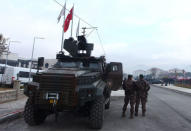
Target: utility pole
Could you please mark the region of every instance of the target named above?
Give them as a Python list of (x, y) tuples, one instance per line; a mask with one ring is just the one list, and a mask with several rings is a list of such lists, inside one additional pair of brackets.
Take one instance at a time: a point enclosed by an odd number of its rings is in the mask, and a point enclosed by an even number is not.
[(42, 37), (34, 37), (33, 41), (33, 45), (31, 59), (30, 69), (29, 76), (29, 83), (30, 81), (31, 75), (32, 63), (34, 51), (34, 48), (36, 39), (45, 39)]

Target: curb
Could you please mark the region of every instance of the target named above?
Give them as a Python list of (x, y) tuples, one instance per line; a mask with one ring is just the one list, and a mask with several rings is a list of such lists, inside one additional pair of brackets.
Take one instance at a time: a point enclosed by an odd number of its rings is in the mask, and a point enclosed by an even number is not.
[(23, 116), (23, 111), (25, 110), (21, 109), (20, 110), (16, 110), (18, 111), (8, 113), (1, 116), (0, 117), (0, 124), (6, 122), (6, 121), (10, 121), (16, 119), (17, 119)]
[(110, 96), (111, 100), (115, 100), (120, 99), (126, 97), (124, 96), (111, 96), (111, 98)]
[(155, 85), (152, 84), (152, 86), (159, 88), (167, 89), (168, 90), (178, 93), (186, 95), (191, 96), (191, 93), (181, 91), (173, 89), (167, 88), (161, 86)]

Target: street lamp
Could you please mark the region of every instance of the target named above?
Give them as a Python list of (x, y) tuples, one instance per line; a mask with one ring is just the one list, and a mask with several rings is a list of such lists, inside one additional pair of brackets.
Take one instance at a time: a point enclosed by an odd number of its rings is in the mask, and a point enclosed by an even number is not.
[(34, 51), (34, 48), (36, 39), (46, 39), (42, 37), (34, 37), (33, 41), (33, 45), (31, 59), (30, 69), (29, 76), (29, 83), (30, 81), (31, 75), (32, 63)]
[(6, 68), (8, 60), (8, 55), (11, 42), (12, 43), (22, 43), (19, 41), (9, 41), (8, 48), (6, 56), (6, 60), (5, 67)]

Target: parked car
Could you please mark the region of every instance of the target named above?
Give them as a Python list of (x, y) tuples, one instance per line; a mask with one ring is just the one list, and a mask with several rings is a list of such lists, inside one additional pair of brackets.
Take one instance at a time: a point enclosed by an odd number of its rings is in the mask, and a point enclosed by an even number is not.
[(152, 81), (151, 79), (151, 84), (160, 84), (165, 83), (161, 80), (157, 79), (153, 79)]

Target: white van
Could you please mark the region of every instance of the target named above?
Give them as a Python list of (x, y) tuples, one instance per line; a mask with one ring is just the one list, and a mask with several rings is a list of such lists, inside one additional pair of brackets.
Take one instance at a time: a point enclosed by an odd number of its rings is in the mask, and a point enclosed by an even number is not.
[[(29, 82), (29, 79), (30, 68), (17, 67), (9, 66), (7, 64), (6, 69), (4, 64), (0, 64), (0, 83), (3, 84), (9, 85), (12, 84), (13, 80), (20, 80), (22, 84), (23, 83)], [(31, 69), (31, 78), (32, 76), (32, 75), (36, 73), (38, 71), (35, 69)], [(30, 80), (31, 81), (32, 81), (32, 77)]]
[(8, 85), (10, 85), (14, 79), (14, 68), (9, 66), (6, 66), (6, 69), (4, 64), (0, 64), (0, 83)]

